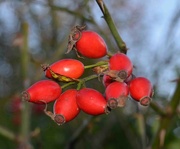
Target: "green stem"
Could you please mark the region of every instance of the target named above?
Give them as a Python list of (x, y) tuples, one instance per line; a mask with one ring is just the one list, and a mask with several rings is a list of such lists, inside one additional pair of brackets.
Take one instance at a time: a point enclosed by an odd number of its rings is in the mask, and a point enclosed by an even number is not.
[(175, 92), (172, 98), (172, 99), (169, 104), (171, 108), (172, 112), (172, 114), (175, 114), (176, 112), (176, 110), (178, 106), (180, 103), (180, 80), (179, 83), (177, 85), (176, 91)]
[(113, 55), (111, 52), (107, 52), (107, 56), (110, 57), (114, 56)]
[(85, 87), (85, 82), (81, 80), (77, 85), (77, 90), (79, 90), (83, 87)]
[(95, 75), (91, 75), (81, 79), (79, 79), (76, 81), (70, 82), (63, 85), (60, 87), (63, 89), (67, 87), (75, 84), (78, 83), (77, 86), (77, 90), (81, 89), (83, 85), (85, 88), (85, 82), (89, 81), (93, 79), (98, 78), (98, 75), (94, 74)]
[(108, 10), (108, 9), (103, 1), (104, 0), (96, 0), (96, 1), (100, 8), (104, 16), (103, 16), (105, 20), (106, 21), (109, 28), (115, 40), (120, 51), (121, 52), (126, 54), (127, 52), (127, 48), (125, 42), (124, 42), (119, 34), (114, 22)]
[[(27, 23), (23, 23), (22, 26), (22, 30), (24, 42), (22, 47), (21, 50), (21, 60), (22, 68), (21, 70), (23, 83), (24, 88), (27, 88), (29, 86), (28, 73), (28, 65), (29, 61), (28, 52), (28, 33), (29, 27)], [(29, 139), (30, 123), (30, 104), (29, 104), (26, 102), (22, 102), (22, 114), (21, 133), (21, 137), (22, 141), (21, 143), (25, 144), (27, 147), (29, 144)]]
[(63, 85), (60, 87), (63, 89), (67, 87), (75, 84), (76, 82), (75, 80), (74, 82), (70, 82)]
[(141, 148), (144, 149), (146, 148), (146, 140), (145, 127), (145, 123), (144, 116), (141, 114), (139, 113), (135, 115), (137, 122), (137, 131), (139, 135), (141, 142)]
[(172, 124), (173, 118), (177, 115), (175, 114), (179, 105), (180, 101), (180, 82), (178, 82), (176, 89), (172, 98), (166, 109), (167, 113), (167, 115), (166, 116), (162, 116), (161, 119), (159, 128), (157, 133), (154, 139), (154, 141), (152, 145), (152, 149), (162, 149), (164, 148), (164, 144), (165, 138), (167, 135), (167, 131)]
[(94, 74), (95, 75), (91, 75), (87, 77), (83, 78), (84, 82), (86, 82), (93, 79), (98, 78), (98, 75)]
[(83, 87), (85, 87), (85, 82), (89, 81), (93, 79), (98, 78), (98, 75), (94, 74), (95, 75), (91, 75), (87, 77), (80, 79), (79, 78), (79, 82), (77, 86), (77, 90), (79, 90)]
[(15, 140), (16, 139), (16, 135), (11, 131), (1, 126), (0, 127), (0, 134), (11, 140)]
[(164, 110), (164, 109), (161, 108), (156, 102), (152, 101), (150, 103), (150, 107), (157, 113), (162, 116), (165, 116), (167, 114)]
[(99, 62), (95, 63), (97, 64), (87, 65), (83, 67), (86, 69), (96, 67), (96, 66), (107, 65), (109, 63), (106, 61), (101, 61)]

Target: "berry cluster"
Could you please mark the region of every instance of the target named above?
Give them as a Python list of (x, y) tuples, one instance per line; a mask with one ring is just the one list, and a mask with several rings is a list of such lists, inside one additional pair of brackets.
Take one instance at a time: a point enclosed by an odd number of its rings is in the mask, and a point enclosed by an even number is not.
[[(153, 89), (151, 83), (147, 78), (143, 77), (136, 77), (133, 73), (133, 65), (131, 61), (125, 54), (118, 52), (114, 54), (108, 53), (106, 44), (102, 37), (95, 32), (89, 30), (85, 30), (85, 26), (75, 26), (72, 30), (69, 36), (67, 52), (68, 53), (72, 50), (76, 51), (78, 57), (82, 57), (81, 56), (94, 59), (98, 59), (105, 56), (109, 57), (106, 60), (97, 62), (98, 63), (86, 66), (79, 60), (73, 59), (62, 59), (50, 65), (44, 64), (43, 63), (42, 67), (48, 80), (42, 80), (37, 82), (28, 88), (26, 91), (22, 92), (22, 99), (31, 102), (38, 104), (46, 104), (45, 113), (53, 119), (56, 123), (60, 125), (68, 122), (72, 120), (82, 111), (88, 114), (93, 115), (108, 114), (111, 110), (116, 108), (125, 106), (126, 100), (130, 97), (141, 104), (141, 105), (146, 106), (150, 103), (153, 93)], [(104, 94), (92, 88), (85, 87), (85, 82), (92, 79), (99, 79), (102, 78), (100, 83), (102, 82), (104, 86)], [(84, 78), (81, 78), (84, 72), (87, 68), (93, 68), (93, 74)], [(47, 104), (54, 101), (53, 112), (47, 111)], [(73, 88), (62, 91), (65, 87), (77, 83), (77, 88), (73, 90)]]

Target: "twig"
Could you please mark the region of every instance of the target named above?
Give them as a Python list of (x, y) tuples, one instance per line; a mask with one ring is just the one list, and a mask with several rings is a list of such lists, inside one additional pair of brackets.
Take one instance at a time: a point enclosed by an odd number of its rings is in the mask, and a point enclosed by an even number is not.
[(93, 24), (96, 23), (91, 19), (93, 18), (89, 18), (85, 17), (82, 13), (77, 12), (73, 10), (71, 10), (66, 7), (58, 6), (50, 4), (48, 4), (48, 5), (41, 2), (35, 2), (42, 5), (47, 6), (51, 8), (56, 11), (62, 11), (74, 16), (79, 17), (77, 18), (82, 18), (84, 20)]
[[(23, 41), (24, 39), (23, 45), (21, 49), (21, 61), (22, 67), (21, 71), (23, 83), (24, 88), (27, 88), (29, 86), (28, 73), (28, 65), (29, 61), (28, 52), (28, 35), (29, 27), (27, 23), (26, 22), (22, 24)], [(22, 118), (21, 129), (20, 136), (22, 141), (21, 142), (20, 146), (23, 146), (21, 145), (28, 147), (30, 146), (29, 140), (30, 126), (30, 104), (29, 104), (26, 102), (22, 102), (22, 114), (21, 120)]]
[(150, 107), (157, 113), (162, 116), (165, 116), (167, 113), (164, 111), (165, 110), (161, 108), (155, 101), (151, 101), (150, 103)]
[(167, 112), (167, 116), (162, 116), (161, 119), (159, 128), (157, 133), (154, 139), (154, 141), (152, 145), (152, 149), (163, 149), (164, 147), (164, 142), (167, 135), (167, 131), (170, 126), (171, 126), (173, 118), (175, 117), (175, 114), (177, 110), (180, 100), (180, 82), (178, 82), (176, 89), (172, 98), (166, 109)]
[(119, 33), (118, 32), (118, 31), (112, 18), (108, 10), (108, 9), (103, 1), (104, 0), (96, 0), (96, 1), (100, 8), (104, 16), (103, 17), (107, 23), (108, 26), (116, 42), (118, 47), (119, 47), (120, 52), (124, 53), (126, 54), (127, 52), (127, 48), (125, 43), (122, 39)]
[(11, 131), (1, 126), (0, 127), (0, 134), (11, 140), (16, 140), (16, 135)]
[(146, 127), (145, 129), (145, 123), (144, 116), (142, 114), (138, 113), (136, 114), (135, 115), (137, 123), (137, 129), (141, 142), (141, 149), (145, 149), (146, 147), (146, 136), (145, 131)]

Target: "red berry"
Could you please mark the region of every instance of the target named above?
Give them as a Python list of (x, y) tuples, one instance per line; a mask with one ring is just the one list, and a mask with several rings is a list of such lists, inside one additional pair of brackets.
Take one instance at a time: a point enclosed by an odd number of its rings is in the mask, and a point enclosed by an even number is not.
[(56, 123), (62, 125), (60, 124), (66, 123), (72, 120), (79, 114), (80, 110), (77, 104), (76, 100), (77, 90), (73, 89), (68, 89), (70, 90), (67, 90), (63, 93), (61, 95), (56, 101), (54, 104), (54, 120)]
[(115, 81), (108, 75), (103, 75), (103, 80), (102, 81), (104, 86), (106, 87), (113, 82)]
[(101, 36), (95, 32), (87, 30), (88, 31), (83, 31), (81, 32), (81, 36), (79, 40), (77, 41), (75, 46), (78, 52), (82, 55), (88, 58), (94, 58), (94, 59), (103, 57), (104, 56), (107, 54), (107, 47), (105, 42)]
[(119, 71), (119, 72), (118, 76), (122, 79), (124, 80), (132, 74), (133, 66), (132, 62), (131, 61), (125, 54), (121, 53), (117, 53), (115, 54), (110, 58), (109, 63), (109, 69), (111, 70), (115, 70)]
[(62, 90), (58, 83), (55, 82), (50, 80), (43, 80), (36, 82), (36, 83), (29, 87), (26, 91), (22, 92), (22, 99), (27, 101), (29, 102), (38, 103), (36, 104), (48, 103), (53, 101), (57, 99), (60, 95)]
[(153, 88), (151, 82), (146, 78), (142, 77), (138, 77), (134, 79), (130, 82), (129, 87), (130, 94), (133, 99), (140, 102), (141, 104), (142, 105), (147, 106), (149, 103), (150, 102), (153, 90)]
[(107, 113), (109, 112), (107, 107), (107, 103), (105, 99), (101, 93), (94, 89), (88, 88), (84, 88), (80, 90), (79, 90), (77, 94), (77, 103), (80, 109), (86, 113), (92, 115), (98, 115), (102, 114)]
[(120, 107), (124, 106), (125, 104), (126, 99), (128, 98), (129, 90), (129, 89), (126, 83), (122, 82), (114, 82), (109, 85), (108, 86), (105, 91), (106, 100), (108, 101), (108, 106), (112, 109), (113, 109), (119, 106)]
[[(82, 75), (84, 71), (84, 67), (83, 63), (75, 59), (64, 59), (60, 60), (54, 63), (50, 66), (50, 69), (54, 72), (58, 74), (63, 75), (67, 77), (76, 79), (80, 77), (82, 76), (80, 75)], [(47, 69), (45, 73), (46, 77), (51, 78), (53, 78), (49, 70)]]

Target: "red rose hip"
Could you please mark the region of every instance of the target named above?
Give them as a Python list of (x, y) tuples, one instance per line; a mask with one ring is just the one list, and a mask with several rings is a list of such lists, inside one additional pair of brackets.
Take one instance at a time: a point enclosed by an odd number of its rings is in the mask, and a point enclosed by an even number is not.
[[(80, 75), (82, 75), (84, 71), (84, 67), (83, 63), (75, 59), (64, 59), (60, 60), (56, 62), (49, 66), (49, 68), (55, 73), (71, 78), (76, 79), (80, 77), (82, 76)], [(45, 68), (43, 69), (45, 69), (45, 73), (46, 77), (51, 78), (53, 78), (49, 70), (50, 69)]]
[(108, 105), (111, 109), (113, 109), (117, 107), (123, 107), (125, 104), (126, 100), (128, 97), (129, 93), (129, 89), (126, 83), (122, 82), (114, 82), (109, 85), (107, 87), (105, 91), (106, 101), (107, 99)]
[(82, 55), (88, 58), (95, 58), (93, 59), (104, 57), (107, 53), (107, 47), (105, 42), (101, 36), (95, 32), (88, 30), (87, 31), (83, 31), (81, 32), (81, 36), (79, 40), (76, 42), (75, 46), (77, 51)]
[(131, 97), (135, 100), (139, 102), (140, 102), (141, 105), (147, 106), (150, 102), (153, 91), (153, 88), (151, 83), (147, 78), (143, 77), (138, 77), (136, 78), (131, 81), (130, 81), (129, 85), (129, 89)]
[(56, 101), (54, 104), (53, 111), (54, 109), (54, 120), (57, 124), (62, 125), (64, 123), (66, 123), (72, 120), (79, 114), (80, 110), (77, 104), (76, 100), (77, 90), (73, 89), (68, 89), (70, 90), (67, 90), (63, 93), (61, 95)]
[(57, 99), (60, 95), (62, 90), (58, 83), (55, 82), (50, 80), (43, 80), (36, 82), (36, 83), (29, 87), (26, 91), (22, 92), (22, 99), (27, 101), (29, 102), (38, 103), (36, 104), (48, 103), (53, 101)]
[(109, 112), (109, 110), (107, 106), (107, 102), (101, 93), (94, 89), (88, 88), (84, 88), (80, 90), (79, 90), (77, 94), (77, 103), (80, 109), (84, 112), (91, 115), (97, 115), (104, 114)]
[(110, 70), (114, 70), (118, 71), (118, 77), (123, 80), (124, 80), (132, 74), (133, 66), (132, 62), (131, 61), (125, 54), (121, 53), (117, 53), (115, 54), (110, 58), (109, 63), (109, 68)]

